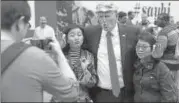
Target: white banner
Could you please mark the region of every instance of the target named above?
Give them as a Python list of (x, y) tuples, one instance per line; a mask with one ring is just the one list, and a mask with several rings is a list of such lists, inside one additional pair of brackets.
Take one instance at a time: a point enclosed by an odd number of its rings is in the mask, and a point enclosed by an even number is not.
[[(129, 11), (134, 11), (136, 14), (136, 16), (134, 20), (136, 22), (141, 20), (141, 14), (144, 12), (146, 12), (149, 17), (150, 18), (148, 18), (150, 22), (153, 22), (154, 20), (157, 16), (159, 14), (162, 12), (164, 12), (169, 13), (172, 17), (173, 15), (174, 21), (175, 22), (179, 21), (179, 15), (178, 11), (179, 1), (109, 1), (115, 3), (118, 7), (119, 8), (118, 11), (123, 11), (127, 13)], [(86, 8), (95, 12), (96, 5), (100, 2), (105, 2), (103, 1), (80, 1), (81, 6), (85, 7)]]

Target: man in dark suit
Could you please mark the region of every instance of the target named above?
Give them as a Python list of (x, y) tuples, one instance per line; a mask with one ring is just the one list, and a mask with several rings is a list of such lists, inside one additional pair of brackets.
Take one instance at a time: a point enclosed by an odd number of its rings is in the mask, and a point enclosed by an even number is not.
[(95, 57), (95, 62), (98, 76), (99, 80), (96, 86), (96, 88), (92, 88), (90, 92), (94, 102), (116, 102), (129, 101), (133, 101), (133, 96), (134, 92), (133, 85), (133, 65), (136, 58), (135, 51), (135, 47), (137, 40), (138, 35), (140, 31), (139, 28), (134, 27), (134, 26), (118, 24), (117, 21), (117, 9), (115, 5), (111, 3), (105, 2), (98, 4), (96, 8), (98, 10), (96, 11), (100, 24), (102, 25), (93, 26), (89, 26), (84, 29), (84, 36), (86, 40), (87, 45), (87, 49), (93, 53)]

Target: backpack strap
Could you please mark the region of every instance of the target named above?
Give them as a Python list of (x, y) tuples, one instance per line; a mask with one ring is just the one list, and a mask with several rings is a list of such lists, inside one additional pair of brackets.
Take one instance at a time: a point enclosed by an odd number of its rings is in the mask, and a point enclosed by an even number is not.
[(29, 47), (31, 46), (31, 45), (23, 43), (24, 42), (20, 42), (18, 43), (14, 43), (10, 46), (3, 52), (2, 51), (1, 58), (1, 77), (3, 73), (7, 70), (8, 66), (10, 66), (17, 57), (25, 50)]

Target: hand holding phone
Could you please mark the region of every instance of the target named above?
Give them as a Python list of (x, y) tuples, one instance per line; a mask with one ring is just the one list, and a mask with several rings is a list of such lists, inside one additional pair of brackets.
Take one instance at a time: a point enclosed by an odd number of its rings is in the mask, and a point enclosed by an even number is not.
[(61, 49), (60, 42), (59, 44), (58, 40), (54, 39), (56, 40), (50, 39), (53, 41), (49, 41), (48, 40), (49, 44), (47, 44), (51, 46), (51, 49), (54, 53), (59, 54), (57, 53), (62, 52)]

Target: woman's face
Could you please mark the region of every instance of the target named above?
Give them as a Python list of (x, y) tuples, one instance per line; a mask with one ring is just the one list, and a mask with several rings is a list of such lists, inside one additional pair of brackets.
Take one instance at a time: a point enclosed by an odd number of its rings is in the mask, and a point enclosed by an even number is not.
[(151, 55), (151, 46), (148, 42), (141, 40), (140, 39), (137, 43), (136, 47), (136, 51), (137, 55), (140, 59), (144, 58), (150, 55)]
[(67, 42), (70, 46), (70, 47), (74, 48), (78, 48), (81, 47), (82, 43), (83, 45), (83, 36), (82, 31), (78, 28), (73, 28), (75, 29), (71, 29), (68, 34), (68, 37)]

